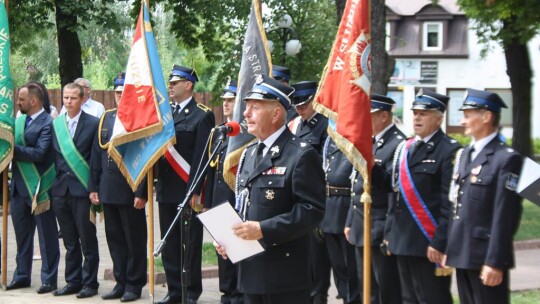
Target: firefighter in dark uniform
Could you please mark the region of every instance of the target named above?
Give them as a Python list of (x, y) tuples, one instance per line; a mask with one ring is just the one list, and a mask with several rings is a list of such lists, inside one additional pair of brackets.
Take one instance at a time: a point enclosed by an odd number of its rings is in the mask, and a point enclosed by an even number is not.
[[(213, 159), (211, 160), (207, 175), (207, 181), (205, 187), (205, 200), (204, 205), (206, 210), (228, 201), (234, 208), (235, 202), (235, 196), (234, 192), (225, 181), (223, 175), (223, 166), (226, 155), (229, 137), (225, 136)], [(237, 284), (237, 267), (228, 260), (223, 259), (218, 253), (219, 289), (223, 293), (220, 304), (234, 304), (243, 303), (243, 295), (238, 291)], [(229, 80), (220, 96), (223, 101), (223, 114), (229, 122), (232, 119), (236, 94), (237, 94), (237, 80)], [(210, 155), (213, 152), (220, 139), (220, 133), (214, 133), (209, 151)]]
[(354, 246), (347, 241), (344, 232), (348, 211), (351, 201), (351, 179), (352, 165), (344, 153), (340, 150), (332, 139), (328, 137), (324, 145), (323, 154), (323, 166), (326, 176), (326, 207), (324, 219), (321, 223), (321, 228), (324, 233), (324, 238), (334, 275), (334, 280), (338, 291), (338, 295), (343, 298), (344, 303), (361, 303), (360, 287), (357, 276)]
[(444, 304), (453, 302), (450, 291), (451, 273), (441, 267), (446, 246), (449, 219), (452, 215), (452, 207), (448, 197), (454, 157), (460, 146), (458, 142), (445, 134), (440, 128), (449, 98), (429, 90), (420, 90), (416, 96), (412, 108), (414, 115), (414, 132), (416, 136), (405, 141), (396, 149), (392, 177), (392, 186), (396, 192), (387, 222), (388, 230), (385, 236), (390, 254), (396, 255), (399, 270), (403, 303), (433, 303)]
[[(258, 240), (265, 248), (265, 252), (239, 262), (239, 278), (240, 290), (245, 294), (245, 303), (309, 304), (310, 300), (309, 292), (311, 287), (310, 268), (310, 233), (322, 219), (324, 210), (324, 178), (319, 155), (308, 143), (293, 135), (286, 127), (286, 109), (290, 107), (290, 97), (294, 90), (262, 74), (244, 99), (246, 103), (245, 115), (249, 133), (257, 137), (258, 143), (247, 147), (241, 158), (237, 178), (237, 209), (246, 221), (233, 227), (234, 234), (243, 239)], [(226, 248), (215, 244), (219, 253), (226, 256)]]
[(311, 81), (302, 81), (291, 86), (295, 89), (292, 101), (293, 107), (299, 115), (287, 124), (291, 132), (305, 141), (309, 143), (322, 155), (322, 151), (323, 145), (328, 135), (327, 133), (328, 119), (323, 115), (314, 111), (312, 102), (317, 90), (317, 82)]
[[(277, 80), (283, 84), (290, 86), (291, 76), (291, 72), (289, 68), (287, 67), (277, 65), (273, 65), (272, 68), (272, 74), (274, 79)], [(298, 114), (293, 107), (289, 107), (287, 110), (287, 122), (291, 122), (294, 118), (298, 116)]]
[[(371, 211), (371, 260), (372, 270), (371, 293), (372, 303), (391, 304), (402, 304), (398, 271), (395, 256), (387, 256), (385, 246), (383, 242), (385, 225), (391, 193), (388, 192), (388, 187), (385, 183), (384, 177), (379, 179), (373, 173), (371, 183), (371, 196), (372, 200)], [(393, 158), (397, 146), (405, 139), (405, 135), (397, 128), (393, 122), (392, 107), (396, 102), (389, 97), (371, 93), (371, 114), (374, 138), (373, 143), (373, 150), (375, 165), (384, 170), (387, 175), (391, 175)], [(356, 258), (358, 273), (360, 280), (359, 286), (363, 286), (362, 279), (363, 275), (364, 225), (364, 205), (359, 201), (364, 190), (363, 185), (364, 181), (361, 175), (353, 169), (353, 187), (352, 204), (349, 209), (345, 231), (347, 238), (356, 248)], [(378, 186), (378, 182), (383, 184)]]
[[(169, 236), (167, 243), (163, 248), (162, 257), (168, 288), (167, 297), (156, 303), (161, 304), (180, 303), (182, 299), (182, 276), (184, 275), (187, 287), (187, 303), (195, 303), (202, 292), (201, 263), (202, 240), (203, 234), (202, 223), (194, 218), (195, 211), (202, 211), (203, 204), (200, 203), (200, 196), (203, 178), (195, 185), (194, 174), (199, 164), (207, 162), (208, 156), (205, 152), (208, 137), (215, 124), (214, 116), (211, 110), (196, 101), (193, 96), (193, 89), (198, 79), (196, 72), (190, 68), (174, 65), (169, 78), (169, 96), (171, 103), (176, 134), (176, 143), (173, 151), (190, 166), (189, 176), (184, 168), (182, 173), (177, 172), (165, 158), (160, 159), (158, 169), (158, 181), (156, 187), (156, 199), (159, 203), (160, 230), (163, 237), (177, 214), (177, 207), (183, 200), (188, 189), (194, 185), (194, 194), (189, 205), (183, 210), (182, 220), (176, 223), (176, 227)], [(190, 231), (183, 230), (188, 234), (183, 241), (181, 229), (186, 229)], [(188, 176), (187, 181), (181, 176)], [(189, 224), (182, 226), (180, 222)]]
[[(147, 187), (146, 180), (142, 181), (135, 194), (132, 190), (116, 164), (107, 152), (116, 117), (116, 108), (105, 112), (101, 117), (97, 135), (94, 144), (90, 166), (92, 181), (89, 186), (90, 198), (93, 202), (103, 202), (105, 221), (105, 230), (107, 242), (113, 263), (113, 272), (116, 284), (113, 290), (103, 295), (102, 299), (119, 299), (123, 302), (131, 302), (140, 298), (142, 289), (147, 281), (147, 237), (145, 208), (147, 195)], [(123, 91), (125, 74), (121, 73), (114, 81), (115, 101), (119, 104)]]
[(514, 268), (513, 238), (518, 228), (522, 210), (521, 199), (515, 191), (522, 164), (522, 159), (519, 153), (508, 147), (498, 136), (501, 108), (506, 106), (497, 93), (469, 89), (460, 110), (464, 112), (462, 124), (465, 128), (465, 134), (473, 138), (472, 144), (464, 148), (455, 164), (451, 198), (454, 203), (454, 215), (449, 226), (446, 265), (456, 268), (456, 273), (460, 302), (464, 304), (510, 303), (509, 284), (509, 269)]
[[(322, 149), (327, 136), (328, 119), (314, 110), (312, 102), (317, 90), (317, 82), (311, 81), (301, 81), (291, 86), (295, 89), (292, 101), (293, 107), (298, 115), (288, 123), (289, 130), (294, 134), (310, 144), (322, 155)], [(313, 286), (311, 291), (312, 303), (327, 303), (328, 291), (330, 286), (331, 264), (322, 230), (318, 227), (314, 231), (312, 235), (312, 247), (311, 251), (313, 262), (312, 266)]]

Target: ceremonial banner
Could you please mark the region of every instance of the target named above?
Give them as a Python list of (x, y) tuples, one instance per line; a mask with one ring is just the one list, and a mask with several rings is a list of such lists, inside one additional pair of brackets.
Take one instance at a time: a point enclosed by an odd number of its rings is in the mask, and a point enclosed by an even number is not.
[[(370, 52), (371, 48), (369, 8), (369, 0), (348, 0), (343, 15), (329, 59), (323, 73), (318, 92), (314, 101), (315, 110), (329, 118), (329, 134), (340, 149), (364, 178), (364, 189), (370, 190), (368, 174), (373, 164), (372, 139), (372, 130), (370, 108), (371, 73), (370, 68), (371, 56)], [(363, 200), (369, 200), (368, 196), (363, 196)]]
[(135, 191), (140, 182), (144, 179), (146, 173), (165, 152), (169, 143), (174, 144), (175, 140), (174, 124), (171, 109), (168, 98), (168, 93), (163, 76), (146, 4), (143, 3), (138, 20), (127, 68), (123, 94), (118, 108), (112, 137), (108, 152), (115, 161), (131, 187)]
[(0, 171), (3, 171), (11, 161), (13, 156), (14, 132), (13, 98), (13, 86), (10, 71), (9, 59), (10, 55), (10, 43), (8, 19), (4, 1), (0, 0)]
[(247, 28), (242, 49), (242, 55), (240, 71), (238, 77), (237, 94), (234, 109), (233, 120), (239, 122), (241, 127), (241, 131), (239, 135), (234, 137), (230, 137), (227, 151), (227, 155), (224, 162), (224, 169), (223, 173), (224, 179), (232, 190), (234, 189), (236, 172), (240, 157), (244, 149), (254, 140), (254, 136), (247, 132), (247, 127), (243, 113), (245, 109), (245, 104), (242, 100), (252, 88), (257, 74), (265, 74), (271, 76), (271, 58), (270, 53), (267, 47), (267, 40), (262, 20), (260, 0), (253, 0)]

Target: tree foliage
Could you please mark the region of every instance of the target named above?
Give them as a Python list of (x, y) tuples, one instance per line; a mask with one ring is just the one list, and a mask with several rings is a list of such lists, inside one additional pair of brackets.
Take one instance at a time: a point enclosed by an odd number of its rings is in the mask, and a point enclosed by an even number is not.
[(482, 42), (487, 45), (491, 40), (500, 43), (505, 53), (507, 72), (512, 87), (513, 109), (513, 147), (522, 154), (528, 156), (532, 155), (531, 130), (532, 78), (532, 72), (527, 42), (533, 38), (540, 31), (540, 0), (458, 0), (458, 4), (462, 7), (468, 17), (474, 19), (476, 32)]
[(456, 2), (465, 12), (468, 17), (474, 19), (475, 23), (474, 27), (480, 40), (485, 46), (483, 52), (484, 56), (491, 41), (495, 41), (503, 45), (508, 43), (517, 42), (525, 44), (535, 36), (540, 31), (540, 1), (535, 0), (459, 0)]
[[(178, 46), (202, 51), (202, 55), (213, 68), (209, 71), (210, 75), (199, 74), (203, 82), (210, 78), (211, 82), (204, 86), (217, 96), (228, 76), (235, 78), (239, 70), (241, 52), (240, 51), (252, 1), (223, 0), (156, 0), (151, 2), (151, 7), (156, 7), (162, 4), (166, 12), (173, 12), (169, 24), (169, 31), (175, 36)], [(291, 15), (294, 23), (293, 27), (302, 44), (302, 51), (294, 58), (286, 56), (285, 64), (291, 68), (294, 80), (318, 79), (326, 62), (336, 32), (335, 9), (328, 1), (298, 0), (267, 0), (263, 6), (264, 22), (269, 38), (275, 42), (275, 50), (271, 57), (276, 64), (282, 64), (284, 53), (276, 33), (276, 21), (285, 14)], [(193, 66), (193, 62), (178, 56), (176, 63)], [(140, 3), (135, 1), (132, 16), (136, 16), (140, 8)], [(201, 67), (194, 66), (199, 72)]]

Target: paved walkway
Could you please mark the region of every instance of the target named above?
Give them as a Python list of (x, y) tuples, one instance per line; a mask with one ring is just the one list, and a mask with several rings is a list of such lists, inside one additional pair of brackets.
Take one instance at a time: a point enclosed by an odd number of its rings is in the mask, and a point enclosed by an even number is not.
[[(103, 279), (105, 269), (112, 269), (112, 262), (109, 254), (104, 232), (104, 225), (102, 221), (97, 225), (98, 241), (100, 245), (100, 262), (99, 277), (100, 282), (99, 295), (92, 298), (79, 300), (75, 296), (55, 297), (51, 294), (39, 295), (34, 291), (41, 285), (39, 274), (42, 260), (35, 260), (33, 266), (32, 287), (10, 291), (0, 291), (0, 304), (14, 304), (37, 303), (41, 304), (56, 303), (119, 303), (119, 301), (102, 301), (100, 295), (112, 290), (115, 282)], [(539, 241), (532, 244), (521, 245), (518, 247), (529, 248), (516, 251), (517, 266), (511, 273), (511, 287), (513, 291), (520, 290), (540, 289), (540, 250)], [(198, 303), (202, 304), (219, 303), (220, 296), (217, 278), (203, 279), (203, 293)], [(11, 217), (9, 217), (8, 230), (8, 265), (7, 284), (11, 281), (15, 265), (16, 246)], [(65, 251), (61, 243), (61, 260), (59, 268), (59, 288), (63, 287), (65, 283), (63, 279), (65, 266), (64, 257)], [(166, 295), (167, 291), (164, 285), (155, 285), (154, 301), (158, 301)], [(329, 292), (329, 304), (341, 304), (342, 302), (336, 299), (337, 291), (333, 285)], [(148, 285), (143, 290), (141, 300), (132, 303), (150, 303)], [(155, 206), (155, 245), (159, 242), (159, 231), (157, 219), (157, 206)], [(38, 252), (38, 242), (36, 237), (35, 244), (36, 252)], [(205, 241), (211, 241), (210, 237), (205, 233)], [(456, 294), (455, 282), (452, 287)]]

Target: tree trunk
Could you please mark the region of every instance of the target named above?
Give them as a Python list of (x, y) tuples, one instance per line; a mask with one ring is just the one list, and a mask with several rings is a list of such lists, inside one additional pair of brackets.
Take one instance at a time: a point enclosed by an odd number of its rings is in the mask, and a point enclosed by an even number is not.
[(387, 95), (389, 81), (394, 69), (395, 59), (390, 57), (386, 51), (385, 43), (386, 41), (386, 32), (385, 1), (371, 1), (371, 65), (372, 81), (371, 92), (374, 93), (383, 95)]
[(77, 78), (83, 76), (82, 54), (80, 41), (77, 33), (75, 30), (77, 26), (77, 15), (71, 15), (63, 11), (64, 3), (70, 0), (55, 0), (56, 14), (56, 24), (58, 37), (59, 59), (59, 73), (62, 87), (68, 83), (72, 82)]
[(339, 26), (340, 23), (342, 18), (343, 13), (345, 8), (346, 2), (346, 0), (335, 0), (336, 5), (337, 17), (337, 25)]
[(512, 117), (513, 125), (513, 137), (512, 144), (513, 148), (519, 152), (524, 156), (532, 157), (531, 126), (531, 111), (532, 73), (530, 63), (529, 51), (526, 44), (521, 43), (517, 38), (503, 44), (506, 59), (507, 73), (510, 79), (512, 93), (513, 107)]

